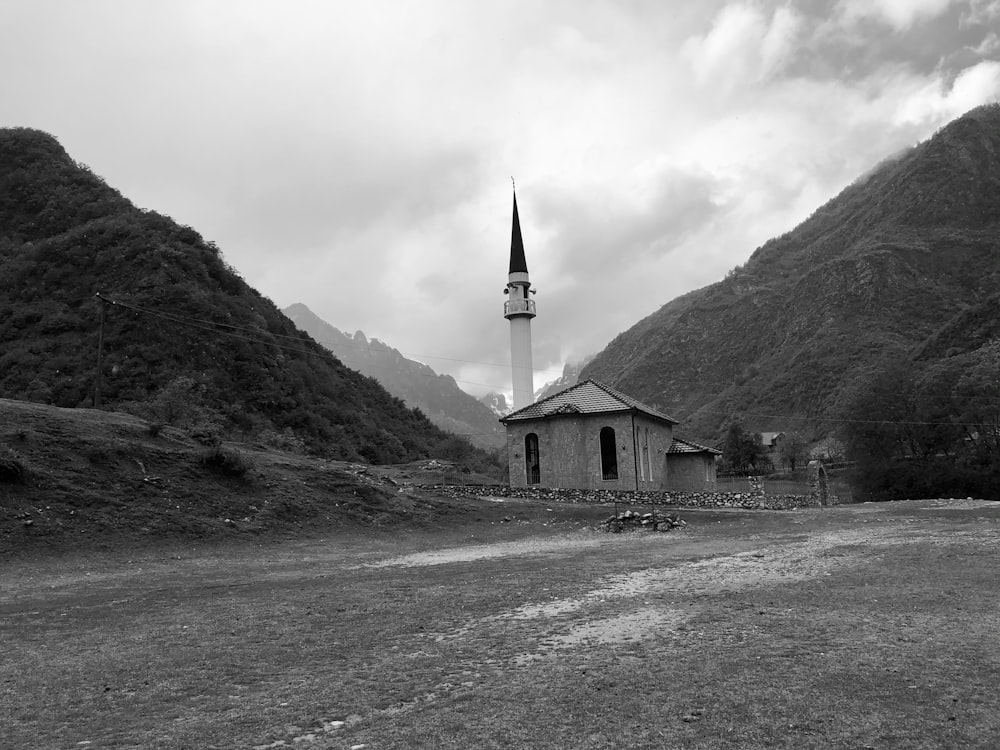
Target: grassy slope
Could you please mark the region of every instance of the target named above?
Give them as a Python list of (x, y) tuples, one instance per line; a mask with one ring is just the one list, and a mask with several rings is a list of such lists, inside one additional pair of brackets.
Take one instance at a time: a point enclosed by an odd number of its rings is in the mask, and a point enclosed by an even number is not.
[(493, 481), (488, 478), (463, 473), (445, 462), (436, 470), (421, 469), (428, 462), (392, 467), (377, 467), (305, 457), (251, 445), (222, 444), (225, 451), (238, 453), (250, 468), (242, 477), (227, 475), (201, 463), (208, 450), (179, 429), (164, 427), (154, 438), (146, 421), (123, 413), (62, 408), (0, 398), (0, 449), (12, 449), (27, 472), (24, 482), (0, 481), (0, 558), (17, 551), (90, 547), (106, 548), (190, 542), (197, 539), (236, 540), (250, 536), (263, 539), (343, 528), (364, 529), (382, 526), (429, 524), (446, 515), (455, 522), (473, 511), (459, 503), (424, 497), (415, 483)]

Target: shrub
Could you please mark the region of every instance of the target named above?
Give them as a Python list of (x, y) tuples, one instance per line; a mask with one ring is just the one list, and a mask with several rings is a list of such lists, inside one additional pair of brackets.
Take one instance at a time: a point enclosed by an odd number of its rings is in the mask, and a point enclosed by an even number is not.
[(221, 425), (212, 421), (202, 421), (192, 426), (188, 431), (191, 437), (201, 444), (210, 447), (217, 447), (221, 444), (223, 431)]
[(244, 454), (235, 449), (218, 446), (207, 448), (201, 455), (200, 463), (204, 466), (226, 476), (237, 477), (243, 477), (254, 468), (253, 461)]
[(26, 470), (22, 459), (17, 453), (8, 447), (4, 446), (0, 446), (0, 482), (14, 483), (17, 482), (23, 482), (26, 476)]

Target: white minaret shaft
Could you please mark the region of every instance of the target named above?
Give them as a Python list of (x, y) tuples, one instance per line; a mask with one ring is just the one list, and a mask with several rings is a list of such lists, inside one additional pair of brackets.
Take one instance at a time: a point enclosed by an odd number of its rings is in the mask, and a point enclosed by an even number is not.
[(505, 291), (508, 297), (504, 307), (505, 317), (510, 321), (511, 343), (511, 359), (513, 390), (513, 407), (515, 411), (531, 404), (534, 399), (531, 333), (530, 327), (531, 319), (536, 316), (534, 300), (530, 299), (531, 289), (525, 258), (515, 193), (514, 197), (510, 263), (508, 281)]

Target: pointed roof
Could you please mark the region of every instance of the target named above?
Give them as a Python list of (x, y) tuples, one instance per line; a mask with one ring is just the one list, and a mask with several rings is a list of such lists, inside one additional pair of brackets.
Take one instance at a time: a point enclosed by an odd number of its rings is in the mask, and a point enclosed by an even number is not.
[(528, 271), (525, 258), (524, 249), (520, 226), (515, 191), (513, 202), (513, 209), (511, 247), (509, 274), (518, 273), (527, 273)]
[(500, 420), (504, 423), (516, 421), (540, 419), (563, 415), (590, 414), (603, 414), (617, 412), (637, 412), (657, 420), (678, 424), (676, 420), (640, 402), (633, 398), (597, 381), (589, 379), (509, 414)]

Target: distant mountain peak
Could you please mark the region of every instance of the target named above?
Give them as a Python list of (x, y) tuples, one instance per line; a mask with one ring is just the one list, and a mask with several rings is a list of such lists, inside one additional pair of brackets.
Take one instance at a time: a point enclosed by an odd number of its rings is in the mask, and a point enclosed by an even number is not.
[(370, 339), (360, 330), (349, 336), (323, 320), (301, 302), (284, 309), (287, 316), (340, 359), (345, 365), (375, 379), (393, 395), (402, 400), (409, 406), (420, 409), (435, 425), (449, 432), (467, 437), (471, 442), (484, 448), (494, 449), (505, 443), (505, 433), (492, 412), (474, 398), (460, 389), (452, 377), (439, 374), (425, 364), (406, 358), (397, 350), (375, 338)]
[(487, 407), (495, 416), (500, 417), (505, 416), (512, 410), (504, 394), (496, 392), (489, 392), (479, 398), (479, 401)]

